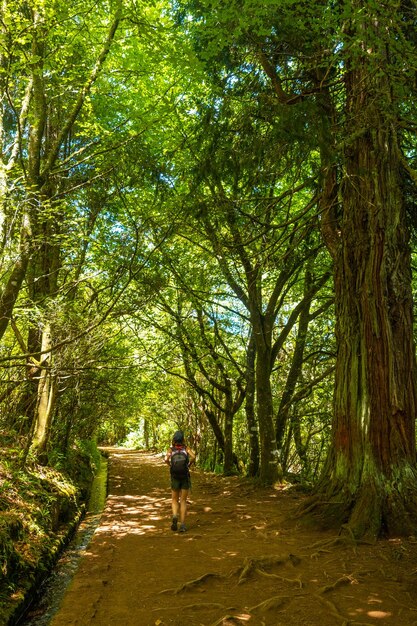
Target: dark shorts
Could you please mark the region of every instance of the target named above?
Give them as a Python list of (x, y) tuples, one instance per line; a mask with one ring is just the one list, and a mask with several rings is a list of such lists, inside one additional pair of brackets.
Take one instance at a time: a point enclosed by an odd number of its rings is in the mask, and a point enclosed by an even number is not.
[(190, 477), (186, 477), (181, 479), (175, 478), (171, 476), (171, 489), (174, 491), (178, 491), (183, 489), (188, 491), (191, 487), (191, 481)]

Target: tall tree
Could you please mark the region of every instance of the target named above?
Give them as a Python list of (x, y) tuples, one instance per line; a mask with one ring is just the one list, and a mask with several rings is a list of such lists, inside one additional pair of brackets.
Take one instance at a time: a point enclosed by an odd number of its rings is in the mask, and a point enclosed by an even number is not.
[[(196, 230), (210, 248), (224, 279), (245, 308), (249, 317), (255, 354), (254, 373), (257, 418), (260, 447), (260, 477), (263, 483), (273, 483), (281, 477), (276, 437), (271, 375), (277, 356), (293, 327), (307, 299), (311, 300), (331, 276), (326, 268), (316, 272), (307, 293), (291, 307), (292, 289), (299, 279), (303, 265), (310, 257), (315, 256), (324, 243), (314, 234), (316, 214), (309, 210), (317, 204), (312, 186), (311, 171), (304, 165), (304, 153), (294, 156), (293, 166), (288, 168), (288, 161), (294, 152), (294, 145), (289, 146), (284, 128), (275, 129), (266, 117), (263, 104), (248, 104), (248, 111), (242, 111), (242, 106), (228, 93), (221, 98), (217, 94), (210, 108), (207, 103), (203, 109), (200, 131), (202, 137), (194, 150), (194, 155), (197, 161), (195, 174), (190, 184), (192, 191), (188, 200)], [(282, 309), (286, 309), (287, 321), (278, 331), (277, 320)], [(305, 180), (299, 183), (297, 179), (298, 172), (305, 168)], [(227, 77), (226, 84), (233, 83), (233, 75)]]
[[(401, 152), (399, 140), (398, 70), (408, 57), (399, 58), (398, 36), (403, 36), (402, 23), (410, 19), (396, 3), (389, 2), (378, 8), (371, 2), (353, 2), (351, 16), (346, 28), (344, 85), (346, 90), (345, 121), (346, 143), (343, 153), (342, 215), (337, 225), (340, 230), (339, 242), (334, 237), (330, 246), (335, 266), (336, 331), (338, 348), (332, 445), (319, 489), (319, 507), (342, 521), (348, 520), (353, 534), (374, 536), (385, 530), (390, 534), (414, 531), (417, 505), (415, 459), (416, 373), (411, 282), (409, 236), (401, 177)], [(322, 495), (329, 505), (320, 505)]]
[(149, 328), (154, 328), (168, 338), (175, 358), (163, 366), (166, 372), (181, 379), (194, 390), (200, 399), (202, 416), (208, 420), (224, 458), (223, 469), (225, 474), (232, 474), (239, 465), (234, 449), (234, 419), (241, 407), (245, 397), (246, 380), (244, 344), (240, 332), (244, 333), (248, 326), (245, 317), (233, 309), (234, 301), (233, 294), (228, 291), (221, 276), (218, 275), (216, 264), (205, 251), (190, 248), (189, 244), (177, 236), (164, 246), (156, 261), (162, 265), (166, 280), (164, 288), (155, 298), (155, 310), (133, 314)]
[[(177, 79), (167, 68), (174, 40), (167, 15), (162, 14), (160, 5), (140, 5), (130, 2), (63, 3), (59, 1), (25, 3), (3, 0), (1, 4), (0, 39), (0, 105), (0, 207), (1, 245), (0, 338), (4, 338), (14, 354), (18, 348), (27, 362), (26, 394), (22, 393), (19, 413), (32, 423), (33, 451), (40, 454), (47, 446), (51, 421), (65, 385), (59, 383), (66, 377), (58, 367), (67, 367), (65, 346), (120, 312), (124, 305), (129, 283), (140, 270), (149, 251), (142, 240), (145, 218), (138, 216), (144, 203), (141, 191), (146, 184), (149, 196), (154, 193), (151, 147), (160, 150), (160, 142), (156, 126), (170, 108), (170, 90)], [(127, 188), (139, 206), (133, 218), (122, 194)], [(14, 310), (19, 319), (11, 319)]]
[(408, 225), (406, 216), (402, 164), (409, 170), (409, 178), (416, 180), (409, 155), (401, 152), (401, 116), (415, 91), (413, 55), (415, 4), (390, 2), (380, 6), (371, 1), (311, 4), (276, 1), (255, 9), (251, 1), (209, 11), (204, 3), (189, 7), (205, 20), (195, 20), (196, 42), (212, 68), (224, 61), (255, 76), (260, 67), (269, 81), (278, 125), (280, 116), (297, 119), (297, 108), (307, 113), (304, 129), (305, 145), (316, 143), (316, 151), (320, 156), (320, 226), (334, 263), (337, 357), (332, 444), (316, 497), (317, 507), (328, 521), (348, 523), (352, 533), (356, 536), (414, 532), (417, 506), (415, 459), (416, 379)]

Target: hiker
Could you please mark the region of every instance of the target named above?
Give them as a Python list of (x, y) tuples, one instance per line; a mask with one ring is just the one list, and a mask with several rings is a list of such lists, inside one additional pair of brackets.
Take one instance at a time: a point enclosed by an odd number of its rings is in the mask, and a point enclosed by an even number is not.
[(188, 493), (191, 487), (191, 481), (189, 468), (195, 461), (195, 453), (185, 444), (183, 431), (176, 431), (173, 437), (171, 446), (167, 451), (165, 458), (165, 462), (169, 465), (170, 469), (172, 498), (172, 520), (171, 529), (175, 532), (178, 528), (178, 517), (180, 524), (179, 532), (186, 532), (185, 520), (187, 509), (187, 499)]

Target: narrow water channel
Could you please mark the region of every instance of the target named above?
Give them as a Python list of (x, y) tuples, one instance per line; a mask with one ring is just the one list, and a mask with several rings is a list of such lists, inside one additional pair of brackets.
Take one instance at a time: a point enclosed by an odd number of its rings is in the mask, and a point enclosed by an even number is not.
[(87, 511), (73, 538), (61, 556), (55, 567), (41, 588), (37, 599), (29, 608), (26, 614), (18, 621), (18, 626), (47, 626), (58, 609), (68, 586), (78, 567), (81, 558), (85, 552), (100, 521), (107, 494), (107, 459), (102, 457), (100, 468), (93, 480), (90, 498), (87, 507)]

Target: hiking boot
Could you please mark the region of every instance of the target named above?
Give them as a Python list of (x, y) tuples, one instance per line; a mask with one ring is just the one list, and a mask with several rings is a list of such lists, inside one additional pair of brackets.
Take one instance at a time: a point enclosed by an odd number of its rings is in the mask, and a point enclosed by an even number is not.
[(179, 531), (181, 533), (187, 532), (185, 531), (187, 530), (185, 524), (181, 524)]
[(175, 516), (174, 515), (172, 519), (171, 530), (176, 531), (177, 531), (178, 525), (178, 518)]

